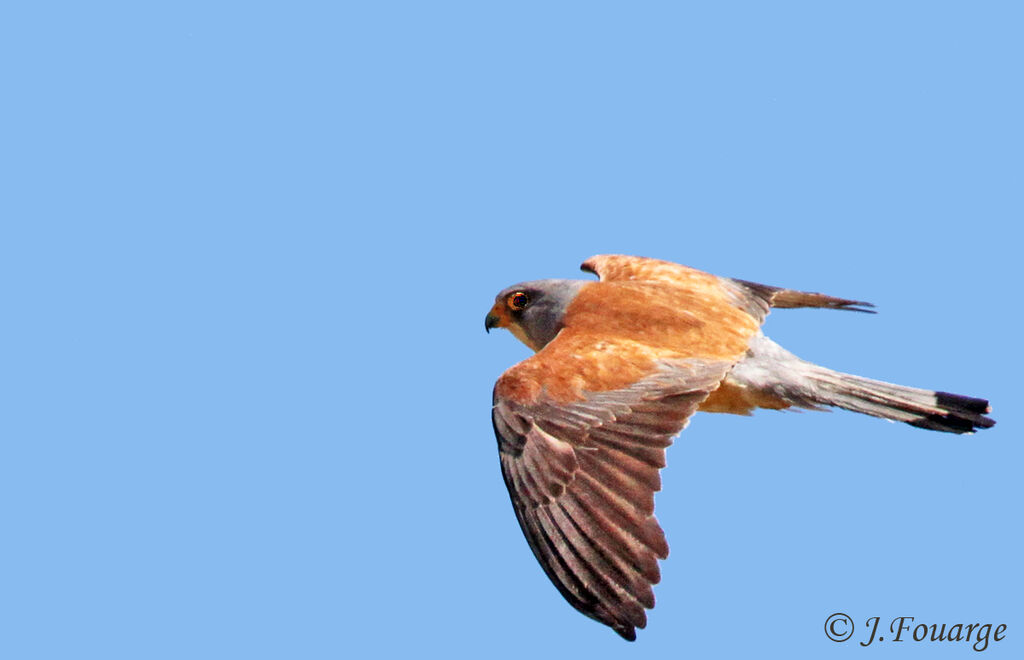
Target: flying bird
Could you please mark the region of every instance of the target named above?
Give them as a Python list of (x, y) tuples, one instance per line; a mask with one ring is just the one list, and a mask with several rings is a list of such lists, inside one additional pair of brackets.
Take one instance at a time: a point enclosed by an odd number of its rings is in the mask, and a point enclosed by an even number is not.
[(506, 328), (536, 353), (504, 372), (494, 387), (492, 415), (502, 471), (521, 529), (545, 573), (572, 606), (633, 642), (655, 602), (652, 587), (660, 578), (658, 562), (669, 554), (665, 535), (654, 515), (654, 493), (660, 489), (659, 469), (665, 466), (665, 449), (697, 410), (748, 415), (755, 409), (837, 407), (936, 431), (967, 433), (993, 426), (988, 400), (901, 386), (841, 373), (801, 360), (761, 333), (760, 328), (770, 309), (809, 307), (870, 312), (872, 304), (717, 276), (666, 261), (619, 255), (600, 255), (583, 262), (582, 270), (598, 275), (598, 281), (550, 279), (519, 283), (500, 292), (485, 320), (485, 329)]

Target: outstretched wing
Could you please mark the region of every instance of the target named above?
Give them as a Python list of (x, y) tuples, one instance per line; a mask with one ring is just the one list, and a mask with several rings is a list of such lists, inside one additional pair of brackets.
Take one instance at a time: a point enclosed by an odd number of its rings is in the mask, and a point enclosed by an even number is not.
[[(592, 340), (571, 334), (557, 338), (549, 347), (506, 372), (495, 386), (492, 420), (498, 441), (502, 471), (519, 523), (537, 559), (560, 592), (578, 611), (607, 625), (627, 640), (635, 640), (635, 628), (646, 626), (645, 608), (654, 607), (653, 586), (660, 578), (657, 560), (669, 554), (663, 531), (654, 516), (654, 493), (660, 489), (659, 469), (665, 465), (665, 449), (709, 393), (716, 388), (734, 361), (663, 355), (628, 340)], [(587, 364), (576, 370), (566, 359)], [(624, 376), (633, 379), (629, 385), (619, 386)]]
[[(708, 306), (731, 307), (746, 314), (759, 325), (763, 322), (772, 304), (772, 295), (777, 289), (762, 286), (721, 277), (683, 265), (655, 259), (623, 255), (596, 255), (583, 262), (580, 269), (598, 275), (601, 282), (616, 283), (642, 282), (662, 285), (671, 290), (682, 291), (698, 298)], [(720, 323), (729, 319), (718, 319)]]
[(660, 260), (622, 255), (597, 255), (586, 260), (581, 266), (582, 270), (597, 274), (603, 282), (645, 281), (666, 284), (697, 292), (707, 296), (719, 296), (724, 294), (730, 304), (738, 306), (762, 323), (770, 308), (795, 308), (812, 307), (872, 313), (874, 305), (867, 302), (766, 285), (739, 279), (720, 277), (682, 265)]
[(650, 258), (621, 255), (596, 255), (581, 263), (581, 270), (597, 274), (601, 281), (610, 282), (633, 281), (656, 282), (697, 290), (706, 289), (715, 289), (719, 284), (721, 278), (706, 272), (679, 264)]

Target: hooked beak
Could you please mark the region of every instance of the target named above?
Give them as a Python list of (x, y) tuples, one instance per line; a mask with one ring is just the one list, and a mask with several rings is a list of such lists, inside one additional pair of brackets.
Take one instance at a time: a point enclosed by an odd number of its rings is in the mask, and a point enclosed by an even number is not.
[(485, 319), (485, 330), (489, 333), (490, 329), (508, 327), (508, 318), (503, 307), (496, 303), (488, 313)]

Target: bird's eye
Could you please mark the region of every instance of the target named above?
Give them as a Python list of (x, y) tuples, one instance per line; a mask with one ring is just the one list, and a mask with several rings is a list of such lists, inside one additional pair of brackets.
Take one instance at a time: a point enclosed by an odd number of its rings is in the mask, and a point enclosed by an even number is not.
[(529, 296), (524, 292), (515, 292), (507, 300), (508, 307), (514, 311), (521, 311), (529, 304), (530, 300)]

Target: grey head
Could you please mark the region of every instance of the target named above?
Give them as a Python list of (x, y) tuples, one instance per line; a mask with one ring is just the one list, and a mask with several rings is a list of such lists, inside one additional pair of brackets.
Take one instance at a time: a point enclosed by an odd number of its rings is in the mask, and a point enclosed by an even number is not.
[(538, 351), (551, 341), (562, 328), (562, 323), (566, 310), (583, 286), (592, 283), (587, 280), (543, 279), (516, 284), (503, 290), (496, 296), (495, 303), (485, 320), (485, 327), (488, 331), (494, 327), (505, 327), (534, 351)]

